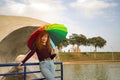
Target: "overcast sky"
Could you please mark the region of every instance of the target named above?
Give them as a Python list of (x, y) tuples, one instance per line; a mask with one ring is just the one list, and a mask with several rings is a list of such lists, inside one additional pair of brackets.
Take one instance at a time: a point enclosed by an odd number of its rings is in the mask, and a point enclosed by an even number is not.
[[(61, 23), (67, 26), (69, 32), (67, 37), (73, 33), (82, 34), (86, 36), (87, 38), (100, 36), (104, 38), (107, 42), (106, 46), (103, 48), (97, 50), (100, 51), (120, 51), (120, 44), (119, 46), (120, 40), (120, 36), (119, 38), (120, 31), (119, 26), (120, 28), (120, 0), (0, 0), (0, 15), (7, 15), (24, 16), (36, 18), (50, 23)], [(91, 47), (85, 47), (81, 46), (81, 51), (93, 51), (93, 48)]]

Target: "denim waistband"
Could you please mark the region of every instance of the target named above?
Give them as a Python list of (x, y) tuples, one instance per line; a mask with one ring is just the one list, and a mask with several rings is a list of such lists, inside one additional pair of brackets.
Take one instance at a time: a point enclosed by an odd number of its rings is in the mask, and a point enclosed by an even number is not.
[(51, 58), (49, 57), (47, 58), (46, 58), (42, 60), (39, 61), (41, 62), (42, 61), (51, 60)]

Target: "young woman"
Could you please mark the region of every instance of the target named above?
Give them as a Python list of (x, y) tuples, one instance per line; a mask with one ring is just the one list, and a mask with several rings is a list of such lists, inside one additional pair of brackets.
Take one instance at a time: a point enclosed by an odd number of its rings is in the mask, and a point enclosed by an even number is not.
[(40, 68), (41, 72), (46, 79), (49, 80), (55, 80), (55, 70), (54, 63), (52, 59), (55, 57), (57, 52), (53, 49), (52, 48), (50, 44), (50, 39), (49, 34), (45, 31), (44, 31), (40, 32), (40, 33), (36, 39), (34, 43), (33, 47), (30, 53), (28, 53), (26, 57), (19, 63), (20, 65), (24, 64), (36, 51), (39, 60), (40, 62)]

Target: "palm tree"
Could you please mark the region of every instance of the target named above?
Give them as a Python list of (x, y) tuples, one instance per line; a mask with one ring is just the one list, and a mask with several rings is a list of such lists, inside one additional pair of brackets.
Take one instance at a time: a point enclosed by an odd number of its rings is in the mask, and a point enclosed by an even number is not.
[(77, 47), (75, 51), (76, 52), (80, 52), (80, 47), (79, 49), (80, 45), (86, 45), (86, 41), (87, 39), (85, 35), (81, 34), (80, 35), (76, 34), (72, 34), (69, 38), (70, 44), (74, 45), (73, 46), (73, 48), (76, 43)]
[(76, 39), (77, 48), (77, 52), (79, 52), (80, 46), (81, 45), (86, 45), (86, 43), (87, 39), (85, 35), (81, 34), (77, 36)]
[(97, 47), (101, 48), (105, 46), (106, 44), (106, 40), (99, 36), (97, 37), (89, 38), (88, 41), (88, 45), (93, 45), (95, 47), (94, 54), (94, 58), (96, 58), (96, 56), (95, 52), (97, 51)]
[(69, 36), (69, 44), (71, 44), (73, 49), (73, 52), (75, 52), (74, 46), (76, 43), (76, 38), (74, 38), (78, 35), (77, 34), (73, 34)]
[(73, 45), (77, 44), (76, 43), (76, 39), (74, 38), (78, 35), (77, 34), (73, 34), (69, 36), (69, 43)]

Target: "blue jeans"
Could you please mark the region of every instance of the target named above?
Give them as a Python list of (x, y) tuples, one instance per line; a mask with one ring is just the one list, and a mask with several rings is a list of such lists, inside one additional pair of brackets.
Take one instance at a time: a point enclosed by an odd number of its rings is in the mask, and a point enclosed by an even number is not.
[(41, 61), (40, 64), (40, 68), (41, 72), (46, 79), (49, 80), (55, 80), (55, 66), (53, 61), (51, 60), (44, 60), (46, 61)]

